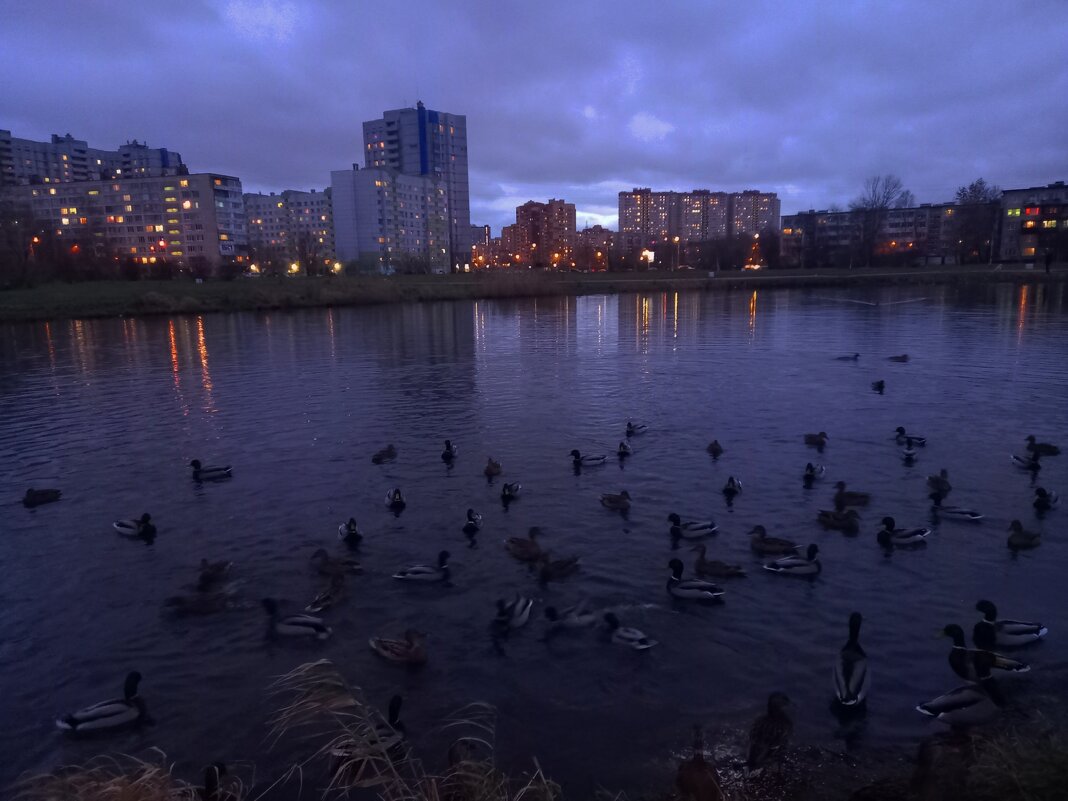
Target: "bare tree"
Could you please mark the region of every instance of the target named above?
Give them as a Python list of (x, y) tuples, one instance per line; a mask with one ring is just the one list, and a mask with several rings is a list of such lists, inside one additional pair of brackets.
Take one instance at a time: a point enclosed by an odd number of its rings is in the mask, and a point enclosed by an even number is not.
[(993, 244), (996, 239), (996, 228), (999, 218), (1000, 187), (986, 183), (985, 179), (979, 178), (968, 185), (959, 187), (956, 193), (955, 230), (958, 247), (958, 261), (962, 263), (991, 261), (993, 256)]
[(1001, 195), (1000, 187), (989, 184), (981, 177), (968, 185), (959, 187), (956, 193), (956, 203), (961, 205), (993, 203), (999, 200)]
[(895, 202), (895, 208), (909, 208), (916, 205), (916, 199), (914, 194), (909, 190), (902, 190)]
[(905, 189), (900, 178), (891, 174), (869, 177), (865, 182), (862, 193), (849, 203), (858, 227), (859, 239), (857, 243), (857, 256), (864, 265), (870, 266), (876, 247), (879, 234), (886, 219), (888, 210), (897, 206), (903, 195), (907, 194), (910, 200), (913, 194)]

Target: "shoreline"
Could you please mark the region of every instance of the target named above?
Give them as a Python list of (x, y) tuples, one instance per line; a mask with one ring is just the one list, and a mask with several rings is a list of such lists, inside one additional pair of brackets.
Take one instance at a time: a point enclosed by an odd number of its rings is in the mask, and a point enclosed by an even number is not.
[(788, 270), (712, 274), (696, 271), (671, 272), (583, 273), (504, 272), (476, 274), (300, 278), (263, 278), (197, 283), (187, 280), (153, 281), (97, 281), (71, 284), (57, 283), (0, 291), (0, 322), (30, 322), (51, 320), (275, 310), (457, 300), (502, 299), (639, 292), (733, 290), (737, 289), (831, 287), (847, 288), (912, 285), (985, 285), (999, 283), (1061, 283), (1068, 279), (1068, 270), (1058, 269), (1047, 275), (1042, 269), (983, 265), (979, 266), (922, 269)]

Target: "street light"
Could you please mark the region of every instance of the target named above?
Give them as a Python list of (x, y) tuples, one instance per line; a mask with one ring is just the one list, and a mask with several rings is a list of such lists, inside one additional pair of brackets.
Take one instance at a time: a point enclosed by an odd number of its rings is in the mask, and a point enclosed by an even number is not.
[(680, 237), (676, 235), (673, 240), (675, 247), (675, 256), (674, 265), (673, 269), (678, 269), (680, 260), (679, 245), (680, 241)]

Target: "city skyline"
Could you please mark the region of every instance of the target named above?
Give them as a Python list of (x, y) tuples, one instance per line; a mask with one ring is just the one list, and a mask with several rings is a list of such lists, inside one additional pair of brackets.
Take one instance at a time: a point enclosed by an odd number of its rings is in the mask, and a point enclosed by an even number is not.
[[(921, 201), (948, 201), (956, 187), (981, 176), (1000, 186), (1043, 184), (1068, 162), (1061, 135), (1068, 115), (1061, 99), (1067, 78), (1068, 7), (1051, 1), (1020, 9), (992, 3), (835, 8), (795, 3), (788, 12), (733, 7), (649, 12), (645, 7), (589, 8), (551, 4), (541, 11), (475, 6), (460, 22), (432, 4), (383, 7), (371, 23), (357, 11), (272, 0), (229, 0), (162, 9), (162, 5), (3, 4), (3, 65), (10, 79), (0, 103), (0, 120), (18, 136), (39, 140), (67, 132), (109, 148), (133, 138), (179, 151), (194, 170), (241, 176), (246, 191), (324, 188), (331, 172), (361, 161), (361, 124), (385, 109), (411, 107), (418, 101), (468, 116), (472, 221), (501, 228), (525, 200), (564, 197), (576, 203), (579, 226), (601, 223), (616, 227), (616, 194), (638, 185), (680, 191), (709, 186), (728, 192), (755, 188), (780, 195), (785, 213), (846, 204), (869, 174), (897, 173)], [(181, 35), (180, 65), (169, 42)], [(345, 44), (353, 31), (363, 31), (356, 48)], [(121, 73), (123, 93), (108, 94)], [(404, 46), (413, 39), (426, 40), (423, 48)], [(116, 65), (116, 47), (127, 55)]]

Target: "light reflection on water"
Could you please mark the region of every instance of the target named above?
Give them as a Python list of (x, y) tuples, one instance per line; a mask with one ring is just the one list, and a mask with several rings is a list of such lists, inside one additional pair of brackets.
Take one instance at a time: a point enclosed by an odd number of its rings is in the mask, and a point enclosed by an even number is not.
[[(671, 772), (663, 756), (701, 719), (716, 732), (745, 728), (770, 689), (783, 688), (797, 701), (798, 740), (841, 747), (838, 723), (827, 712), (830, 667), (853, 607), (866, 613), (864, 639), (877, 678), (870, 712), (853, 748), (910, 743), (928, 730), (911, 706), (951, 686), (943, 646), (932, 631), (951, 619), (970, 625), (974, 599), (993, 594), (1007, 613), (1047, 618), (1054, 632), (1068, 628), (1057, 586), (1066, 555), (1061, 517), (1033, 521), (1027, 478), (1012, 470), (1007, 457), (1029, 432), (1068, 445), (1064, 288), (1060, 286), (997, 287), (973, 295), (932, 288), (925, 303), (871, 306), (824, 300), (804, 292), (763, 290), (756, 292), (589, 297), (11, 326), (0, 329), (0, 482), (12, 502), (1, 505), (0, 666), (5, 678), (0, 782), (22, 770), (85, 758), (103, 745), (64, 740), (51, 729), (53, 713), (113, 694), (126, 671), (136, 665), (157, 726), (104, 741), (123, 752), (159, 745), (186, 770), (214, 759), (250, 759), (262, 752), (265, 688), (273, 677), (312, 657), (330, 657), (379, 704), (397, 690), (406, 694), (408, 728), (437, 765), (446, 738), (435, 725), (447, 713), (476, 698), (498, 704), (503, 762), (525, 768), (529, 753), (580, 797), (594, 779), (612, 788), (653, 784)], [(320, 584), (305, 561), (316, 547), (334, 548), (336, 525), (351, 514), (365, 531), (365, 575), (353, 582), (348, 602), (330, 615), (336, 636), (323, 646), (266, 645), (258, 598), (276, 594), (290, 610), (306, 604)], [(662, 646), (639, 656), (581, 635), (540, 642), (540, 620), (494, 652), (486, 633), (494, 599), (519, 591), (560, 606), (587, 596), (660, 639)], [(705, 608), (670, 603), (663, 589), (670, 550), (665, 517), (671, 511), (717, 518), (724, 532), (709, 544), (710, 556), (748, 565), (751, 577), (729, 584), (724, 606)], [(905, 526), (926, 520), (925, 475), (948, 467), (956, 501), (989, 514), (982, 526), (944, 523), (924, 552), (883, 556), (872, 542), (877, 519), (889, 511)], [(158, 615), (161, 599), (189, 589), (200, 557), (234, 559), (248, 608), (202, 620), (168, 621)], [(825, 569), (816, 582), (790, 581), (761, 572), (743, 534), (758, 521), (775, 534), (820, 543)], [(498, 543), (539, 524), (556, 555), (581, 555), (584, 570), (570, 581), (542, 588)], [(876, 496), (856, 540), (822, 532), (813, 522), (838, 477)], [(431, 632), (431, 665), (414, 674), (380, 663), (365, 647), (369, 635), (398, 633), (410, 624)], [(1035, 670), (1012, 685), (1025, 704), (1066, 679), (1068, 647), (1053, 637), (1031, 655)], [(454, 552), (454, 588), (397, 587), (387, 576), (397, 566), (430, 558), (444, 546)], [(650, 424), (629, 462), (573, 474), (566, 452), (613, 452), (628, 417)], [(800, 443), (803, 431), (828, 430), (828, 483), (806, 493), (799, 472), (815, 454)], [(1040, 550), (1013, 559), (1004, 547), (1005, 527), (1015, 515), (1050, 534)], [(161, 534), (150, 548), (113, 537), (109, 522), (148, 510)], [(506, 510), (480, 472), (488, 454), (500, 459), (526, 496)], [(899, 424), (932, 438), (914, 468), (902, 466), (888, 434)], [(197, 488), (186, 473), (190, 458), (236, 465), (232, 482)], [(29, 485), (63, 487), (63, 501), (31, 512), (14, 502)], [(627, 488), (636, 500), (627, 520), (599, 508), (597, 495)], [(1068, 457), (1048, 460), (1041, 482), (1068, 492)], [(468, 505), (486, 517), (476, 549), (459, 532)], [(387, 487), (403, 486), (410, 506), (396, 519), (380, 503)], [(747, 487), (729, 511), (718, 491), (729, 472)], [(395, 463), (374, 467), (368, 455), (392, 441), (401, 454)], [(437, 457), (446, 436), (462, 449), (452, 470)], [(916, 292), (888, 290), (840, 299), (905, 300)], [(703, 450), (714, 436), (727, 450), (717, 464)], [(274, 765), (300, 754), (292, 743), (269, 757)], [(832, 356), (861, 351), (858, 363), (835, 362)], [(882, 398), (868, 388), (879, 377), (888, 383)], [(908, 351), (908, 365), (884, 360)]]

